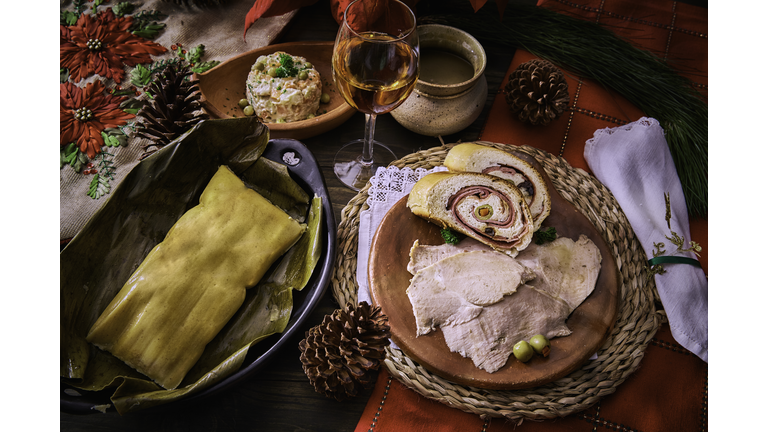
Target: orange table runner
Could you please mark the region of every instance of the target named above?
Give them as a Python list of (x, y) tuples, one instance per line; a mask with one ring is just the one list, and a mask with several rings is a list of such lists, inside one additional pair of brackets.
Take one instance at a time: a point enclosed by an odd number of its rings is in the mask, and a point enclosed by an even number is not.
[[(682, 431), (707, 429), (707, 364), (674, 341), (667, 324), (663, 324), (647, 348), (639, 369), (612, 393), (587, 410), (555, 420), (514, 422), (502, 418), (484, 419), (423, 397), (403, 385), (382, 369), (372, 395), (355, 431), (598, 431), (603, 430)], [(692, 81), (705, 99), (707, 95), (707, 10), (666, 0), (640, 3), (629, 0), (540, 0), (539, 6), (601, 24), (643, 49), (651, 51)], [(568, 109), (560, 118), (546, 127), (525, 125), (511, 114), (500, 88), (479, 139), (502, 143), (533, 146), (564, 158), (573, 166), (589, 172), (583, 153), (586, 141), (599, 129), (619, 126), (638, 120), (644, 114), (621, 96), (590, 81), (565, 70), (571, 97)], [(702, 245), (701, 264), (707, 272), (707, 218), (691, 218), (691, 239)], [(519, 49), (507, 71), (507, 76), (521, 64), (536, 57)]]

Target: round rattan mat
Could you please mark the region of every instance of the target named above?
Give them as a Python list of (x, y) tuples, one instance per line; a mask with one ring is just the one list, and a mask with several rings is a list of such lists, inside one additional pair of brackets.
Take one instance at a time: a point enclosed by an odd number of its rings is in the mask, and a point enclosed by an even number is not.
[[(612, 250), (622, 279), (620, 288), (621, 302), (616, 323), (610, 336), (594, 357), (577, 370), (563, 378), (536, 388), (510, 391), (482, 389), (455, 384), (429, 372), (398, 349), (388, 347), (384, 364), (391, 375), (422, 396), (483, 417), (505, 417), (509, 419), (545, 419), (565, 416), (586, 409), (603, 397), (612, 393), (639, 365), (648, 344), (664, 318), (664, 313), (655, 307), (656, 291), (653, 282), (648, 280), (646, 266), (647, 258), (629, 223), (612, 194), (595, 178), (583, 170), (571, 167), (564, 159), (529, 146), (516, 147), (539, 161), (561, 195), (579, 209), (595, 226)], [(332, 282), (333, 295), (339, 304), (357, 303), (357, 288), (356, 277), (359, 213), (369, 207), (366, 203), (369, 184), (356, 195), (342, 211), (338, 234), (338, 249)], [(417, 152), (391, 163), (396, 167), (424, 168), (429, 169), (442, 164), (448, 151), (454, 144), (447, 145)], [(504, 149), (507, 145), (481, 141), (477, 143)]]

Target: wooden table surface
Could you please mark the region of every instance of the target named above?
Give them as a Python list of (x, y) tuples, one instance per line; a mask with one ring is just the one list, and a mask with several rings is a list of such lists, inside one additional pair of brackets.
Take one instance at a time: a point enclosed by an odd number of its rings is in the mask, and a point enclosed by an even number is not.
[[(298, 332), (284, 350), (256, 375), (232, 388), (198, 401), (172, 404), (164, 410), (121, 416), (113, 411), (103, 414), (74, 415), (62, 412), (60, 416), (60, 431), (204, 431), (208, 432), (261, 430), (270, 431), (353, 431), (367, 402), (370, 391), (353, 400), (342, 402), (329, 399), (315, 391), (301, 368), (298, 345), (306, 330), (322, 321), (323, 317), (340, 307), (334, 301), (329, 287), (325, 296), (303, 329)], [(318, 160), (325, 177), (337, 223), (341, 220), (341, 210), (357, 193), (347, 188), (334, 176), (332, 164), (335, 153), (342, 144), (363, 136), (364, 116), (358, 112), (337, 129), (303, 141), (312, 151)], [(498, 92), (515, 51), (508, 48), (483, 42), (489, 61), (485, 72), (489, 90), (485, 107), (478, 119), (466, 129), (456, 134), (443, 137), (445, 143), (476, 140), (479, 136), (494, 98)], [(331, 16), (329, 4), (327, 0), (302, 9), (277, 42), (320, 40), (334, 40), (338, 26)], [(387, 114), (378, 117), (376, 129), (376, 139), (389, 145), (399, 158), (419, 150), (435, 147), (441, 144), (438, 138), (424, 136), (408, 131)], [(435, 12), (442, 0), (421, 0), (417, 8), (418, 16), (424, 16)], [(515, 0), (535, 4), (533, 0)], [(689, 1), (700, 6), (700, 1)]]

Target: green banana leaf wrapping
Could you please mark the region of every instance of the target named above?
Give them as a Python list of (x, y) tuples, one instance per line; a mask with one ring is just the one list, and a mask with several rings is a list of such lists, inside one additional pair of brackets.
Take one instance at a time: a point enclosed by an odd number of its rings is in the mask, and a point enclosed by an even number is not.
[[(269, 141), (268, 129), (254, 117), (204, 121), (154, 155), (138, 164), (112, 192), (108, 200), (60, 254), (60, 375), (67, 384), (88, 391), (114, 389), (111, 399), (118, 412), (124, 414), (167, 403), (207, 389), (238, 370), (251, 346), (269, 335), (282, 332), (288, 323), (292, 308), (292, 290), (302, 288), (295, 278), (277, 274), (289, 267), (291, 274), (311, 274), (321, 251), (316, 244), (319, 228), (310, 211), (307, 231), (281, 261), (301, 262), (302, 270), (276, 263), (257, 286), (248, 290), (243, 304), (205, 350), (177, 390), (165, 390), (112, 355), (86, 342), (85, 338), (90, 328), (152, 248), (161, 242), (172, 225), (189, 209), (197, 205), (201, 193), (220, 165), (226, 165), (249, 185), (264, 181), (247, 175), (258, 161)], [(282, 190), (300, 189), (285, 172), (269, 180), (287, 184), (273, 189)], [(308, 201), (276, 204), (286, 212), (310, 205)], [(291, 280), (291, 283), (266, 282), (268, 280)], [(314, 199), (312, 207), (314, 212), (321, 208)]]
[(280, 180), (289, 176), (288, 171), (285, 165), (275, 162), (265, 158), (259, 158), (243, 175), (253, 182), (247, 185), (255, 190), (270, 201), (275, 205), (283, 209), (292, 217), (301, 223), (305, 221), (307, 214), (308, 204), (309, 200), (308, 195), (299, 185), (294, 182), (284, 182)]

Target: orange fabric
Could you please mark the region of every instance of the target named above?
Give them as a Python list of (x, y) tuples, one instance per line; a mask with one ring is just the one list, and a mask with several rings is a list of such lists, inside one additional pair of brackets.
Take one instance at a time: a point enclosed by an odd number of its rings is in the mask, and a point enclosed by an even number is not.
[(615, 392), (588, 409), (562, 418), (540, 421), (524, 421), (520, 424), (503, 418), (482, 419), (477, 415), (459, 410), (422, 396), (408, 388), (384, 370), (380, 372), (376, 385), (357, 426), (355, 431), (394, 432), (408, 431), (433, 432), (485, 431), (490, 432), (559, 432), (626, 431), (676, 431), (707, 430), (707, 364), (676, 343), (672, 337), (668, 325), (664, 324), (647, 347), (640, 368), (618, 387)]
[[(499, 417), (484, 421), (478, 415), (465, 412), (420, 396), (383, 370), (355, 431), (487, 431), (491, 432), (640, 430), (647, 431), (707, 430), (707, 364), (675, 342), (668, 327), (664, 323), (647, 348), (639, 368), (610, 395), (585, 411), (554, 420), (513, 422)], [(653, 52), (694, 82), (703, 97), (707, 98), (707, 10), (666, 0), (643, 2), (627, 0), (539, 0), (540, 6), (602, 24), (642, 48)], [(565, 70), (571, 97), (569, 109), (557, 120), (545, 127), (525, 125), (512, 115), (499, 88), (480, 139), (489, 141), (537, 147), (564, 158), (573, 166), (589, 171), (583, 153), (585, 143), (599, 129), (623, 125), (639, 119), (644, 114), (622, 97)], [(706, 218), (691, 219), (691, 239), (702, 245), (701, 264), (707, 272), (708, 223)], [(518, 49), (507, 72), (507, 76), (520, 64), (536, 57)]]

